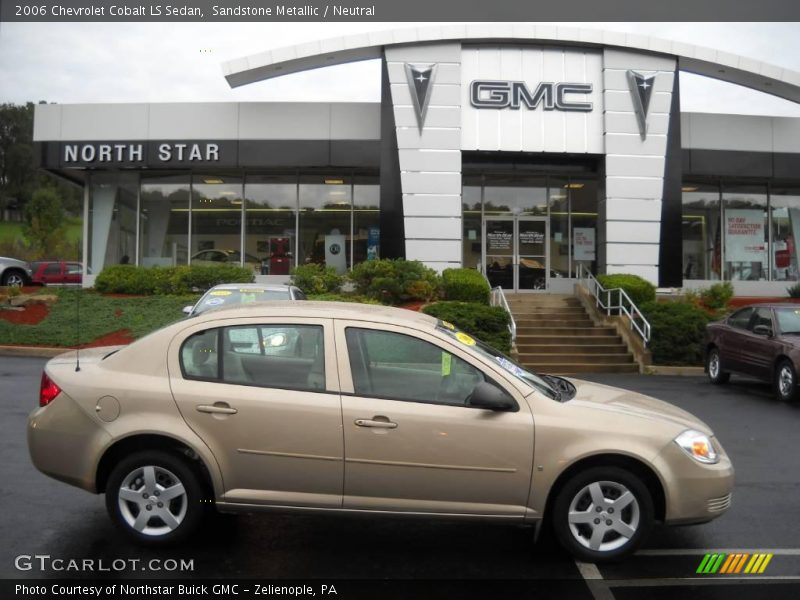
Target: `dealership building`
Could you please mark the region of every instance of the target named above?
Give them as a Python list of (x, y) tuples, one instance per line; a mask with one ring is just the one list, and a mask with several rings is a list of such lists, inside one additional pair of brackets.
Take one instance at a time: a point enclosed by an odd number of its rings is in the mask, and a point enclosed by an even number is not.
[(253, 266), (260, 281), (284, 281), (295, 264), (324, 263), (342, 272), (363, 260), (392, 257), (420, 260), (437, 269), (463, 266), (483, 269), (492, 283), (511, 291), (568, 292), (580, 266), (595, 273), (636, 273), (662, 287), (703, 287), (720, 280), (731, 281), (741, 295), (779, 295), (800, 278), (796, 245), (800, 239), (800, 118), (680, 112), (679, 70), (737, 84), (800, 103), (800, 73), (711, 49), (631, 34), (539, 25), (489, 24), (407, 29), (350, 36), (264, 52), (223, 64), (223, 75), (233, 88), (304, 70), (373, 58), (383, 61), (380, 103), (205, 103), (37, 105), (33, 134), (41, 169), (84, 187), (84, 257), (90, 285), (94, 275), (110, 264), (167, 265), (232, 261)]

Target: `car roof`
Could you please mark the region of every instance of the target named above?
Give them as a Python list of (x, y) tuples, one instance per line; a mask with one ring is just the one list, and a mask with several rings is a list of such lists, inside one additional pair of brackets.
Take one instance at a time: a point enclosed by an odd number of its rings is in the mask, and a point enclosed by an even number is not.
[(286, 291), (292, 287), (290, 284), (270, 284), (248, 283), (229, 283), (227, 284), (220, 284), (209, 289), (208, 291), (217, 290), (249, 289), (265, 290), (270, 291)]
[(204, 312), (193, 319), (193, 324), (228, 318), (269, 317), (290, 317), (335, 318), (369, 321), (401, 325), (423, 325), (431, 328), (438, 322), (436, 318), (410, 310), (380, 305), (329, 301), (307, 301), (303, 302), (281, 301), (258, 302), (218, 308)]

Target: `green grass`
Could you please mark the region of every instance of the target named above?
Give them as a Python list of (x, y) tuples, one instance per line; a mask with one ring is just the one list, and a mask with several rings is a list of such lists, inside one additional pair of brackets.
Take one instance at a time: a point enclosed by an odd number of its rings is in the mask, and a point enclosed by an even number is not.
[[(199, 296), (171, 296), (115, 297), (102, 295), (90, 290), (60, 290), (47, 289), (42, 292), (59, 295), (59, 300), (50, 309), (48, 316), (37, 325), (15, 325), (0, 319), (0, 344), (19, 345), (73, 346), (77, 343), (84, 344), (110, 333), (125, 329), (129, 330), (133, 337), (138, 338), (182, 318), (181, 307), (195, 303)], [(76, 327), (76, 311), (78, 296), (80, 294), (80, 332)]]
[[(11, 222), (0, 222), (0, 242), (12, 242), (16, 240), (22, 239), (22, 224)], [(73, 243), (80, 241), (82, 238), (82, 219), (78, 217), (70, 217), (66, 219), (66, 238), (68, 242)]]

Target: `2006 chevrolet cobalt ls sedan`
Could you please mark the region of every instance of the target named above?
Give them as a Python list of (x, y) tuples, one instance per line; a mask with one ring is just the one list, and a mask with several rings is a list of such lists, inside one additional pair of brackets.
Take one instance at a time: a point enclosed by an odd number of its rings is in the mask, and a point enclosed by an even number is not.
[(467, 517), (536, 524), (550, 518), (559, 541), (578, 558), (593, 561), (617, 559), (637, 549), (654, 521), (678, 524), (706, 522), (720, 515), (730, 504), (733, 475), (731, 462), (707, 425), (681, 409), (652, 398), (602, 385), (536, 375), (446, 322), (401, 309), (327, 302), (278, 302), (213, 311), (175, 323), (125, 347), (82, 350), (78, 372), (74, 352), (49, 360), (43, 373), (39, 407), (29, 417), (28, 438), (33, 464), (50, 476), (95, 493), (104, 493), (111, 518), (136, 541), (158, 543), (180, 540), (197, 527), (205, 510), (214, 503), (219, 511), (283, 510), (404, 514), (432, 517)]

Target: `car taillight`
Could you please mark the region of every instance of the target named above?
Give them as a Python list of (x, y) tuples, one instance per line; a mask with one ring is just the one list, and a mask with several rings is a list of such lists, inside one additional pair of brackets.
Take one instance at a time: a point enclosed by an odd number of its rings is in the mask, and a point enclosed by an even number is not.
[(49, 378), (44, 371), (41, 378), (40, 395), (39, 403), (41, 407), (47, 406), (62, 390)]

